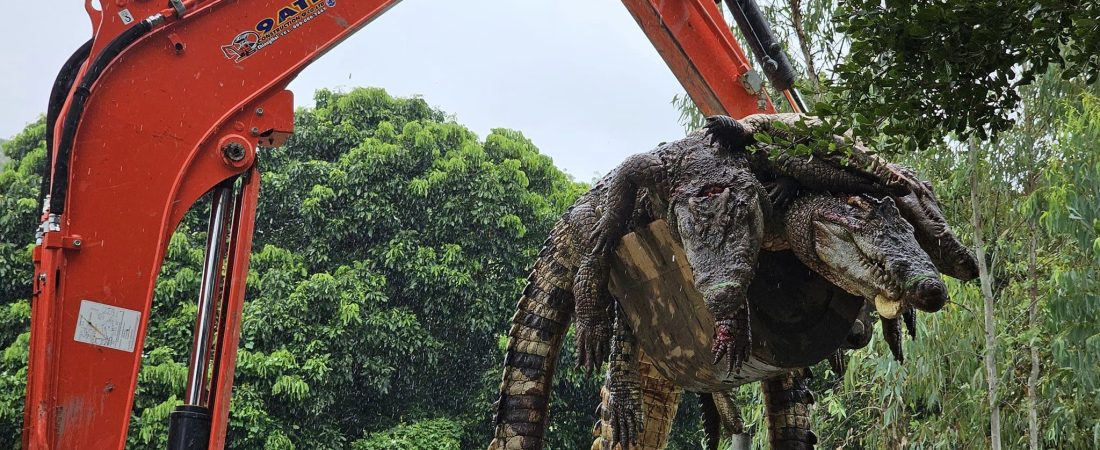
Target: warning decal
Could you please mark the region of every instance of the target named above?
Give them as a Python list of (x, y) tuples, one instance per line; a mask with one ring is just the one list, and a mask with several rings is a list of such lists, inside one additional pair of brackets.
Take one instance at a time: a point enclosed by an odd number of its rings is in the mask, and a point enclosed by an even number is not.
[(136, 311), (95, 302), (90, 300), (82, 300), (80, 307), (74, 339), (75, 341), (129, 352), (133, 352), (135, 344), (141, 313)]

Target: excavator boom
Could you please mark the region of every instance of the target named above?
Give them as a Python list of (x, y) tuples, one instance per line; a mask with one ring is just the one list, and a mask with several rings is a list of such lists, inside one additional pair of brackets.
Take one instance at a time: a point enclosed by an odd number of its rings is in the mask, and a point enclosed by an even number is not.
[[(48, 116), (50, 172), (43, 189), (43, 221), (33, 253), (35, 279), (23, 446), (28, 449), (124, 449), (156, 280), (170, 237), (185, 214), (203, 195), (211, 197), (210, 235), (204, 272), (185, 402), (172, 416), (169, 439), (171, 448), (223, 448), (258, 190), (257, 149), (282, 145), (293, 130), (293, 102), (287, 84), (310, 63), (399, 2), (389, 0), (171, 0), (168, 7), (145, 0), (114, 0), (86, 4), (95, 36), (70, 59), (57, 81)], [(773, 110), (757, 76), (712, 0), (622, 0), (697, 105), (706, 114), (744, 115)]]

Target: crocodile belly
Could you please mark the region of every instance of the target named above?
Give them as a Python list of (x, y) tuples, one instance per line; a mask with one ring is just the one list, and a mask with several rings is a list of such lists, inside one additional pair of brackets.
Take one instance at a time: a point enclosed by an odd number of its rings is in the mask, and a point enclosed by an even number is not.
[(639, 346), (663, 375), (687, 390), (702, 392), (720, 391), (785, 372), (791, 368), (806, 367), (825, 359), (841, 346), (859, 313), (863, 300), (842, 290), (807, 268), (791, 252), (761, 252), (757, 274), (749, 290), (753, 346), (750, 359), (737, 374), (726, 374), (726, 361), (714, 365), (711, 349), (714, 319), (705, 307), (701, 294), (694, 288), (693, 275), (681, 245), (672, 238), (667, 221), (660, 220), (624, 237), (612, 261), (610, 291), (618, 299), (637, 337)]

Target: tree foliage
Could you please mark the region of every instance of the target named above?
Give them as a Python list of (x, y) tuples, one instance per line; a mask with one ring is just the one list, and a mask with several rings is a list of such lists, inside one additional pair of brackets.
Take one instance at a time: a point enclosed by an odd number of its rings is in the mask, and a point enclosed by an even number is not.
[[(934, 183), (962, 235), (972, 228), (966, 224), (970, 171), (978, 171), (980, 183), (977, 204), (983, 215), (995, 300), (996, 371), (1000, 387), (1002, 440), (1008, 449), (1028, 446), (1028, 408), (1036, 408), (1042, 448), (1095, 448), (1100, 445), (1100, 429), (1095, 420), (1100, 408), (1100, 385), (1096, 375), (1100, 365), (1100, 322), (1096, 268), (1100, 266), (1100, 218), (1095, 200), (1100, 193), (1100, 147), (1096, 138), (1100, 128), (1100, 105), (1094, 92), (1061, 95), (1081, 85), (1059, 81), (1056, 71), (1024, 90), (1020, 126), (980, 145), (979, 166), (967, 165), (965, 153), (950, 146), (939, 147), (907, 160)], [(904, 366), (892, 362), (880, 339), (876, 338), (871, 351), (855, 352), (843, 381), (822, 384), (823, 398), (814, 418), (823, 442), (830, 446), (853, 445), (866, 448), (980, 448), (989, 446), (989, 406), (985, 401), (985, 374), (981, 358), (987, 351), (982, 327), (981, 296), (977, 283), (950, 283), (951, 304), (942, 312), (922, 315), (918, 339), (905, 344), (908, 357)], [(1027, 391), (1033, 347), (1038, 355), (1037, 399), (1031, 405)], [(1032, 276), (1028, 266), (1029, 222), (1035, 222), (1037, 271)], [(1038, 313), (1033, 324), (1029, 319), (1029, 307), (1036, 300)], [(1034, 285), (1038, 297), (1030, 296)]]
[(41, 119), (26, 128), (11, 140), (3, 143), (2, 152), (9, 159), (0, 169), (0, 352), (0, 448), (17, 448), (22, 421), (23, 399), (26, 381), (27, 348), (29, 340), (30, 303), (26, 300), (31, 290), (31, 251), (36, 223), (39, 174), (45, 158), (44, 141), (45, 123)]
[[(1100, 73), (1100, 4), (1092, 0), (977, 0), (955, 1), (931, 0), (847, 0), (836, 13), (837, 30), (849, 38), (850, 47), (844, 62), (835, 67), (839, 80), (833, 90), (835, 102), (821, 113), (836, 113), (861, 136), (881, 138), (882, 143), (904, 149), (928, 147), (952, 132), (964, 139), (973, 132), (984, 138), (1010, 128), (1020, 100), (1019, 88), (1030, 84), (1053, 65), (1062, 68), (1064, 78), (1080, 76), (1092, 84)], [(868, 120), (854, 120), (857, 112)]]
[[(482, 447), (488, 439), (506, 328), (526, 271), (551, 225), (584, 188), (564, 175), (518, 131), (493, 130), (483, 140), (419, 98), (393, 98), (377, 88), (343, 92), (318, 91), (314, 107), (297, 111), (295, 135), (286, 147), (262, 150), (263, 189), (251, 267), (229, 433), (229, 448), (453, 449)], [(924, 153), (900, 152), (894, 159), (912, 166), (933, 184), (957, 233), (968, 240), (970, 207), (980, 210), (993, 280), (995, 363), (1004, 442), (1012, 448), (1028, 445), (1029, 412), (1037, 412), (1042, 447), (1100, 448), (1100, 233), (1100, 99), (1095, 81), (1100, 70), (1100, 3), (1089, 0), (844, 1), (792, 0), (765, 4), (765, 12), (810, 78), (799, 84), (832, 131), (850, 129), (880, 151), (926, 148)], [(818, 400), (813, 422), (823, 448), (983, 448), (991, 442), (983, 355), (987, 353), (978, 284), (949, 283), (952, 301), (943, 312), (921, 315), (917, 340), (905, 342), (906, 364), (896, 364), (878, 335), (868, 349), (852, 353), (846, 376), (837, 379), (821, 364), (813, 381)], [(44, 159), (44, 126), (41, 119), (2, 145), (0, 188), (0, 449), (17, 445), (22, 412), (30, 312), (30, 245), (37, 219), (37, 190)], [(201, 204), (172, 237), (157, 286), (128, 443), (131, 448), (164, 448), (168, 413), (181, 401), (206, 227)], [(573, 356), (566, 350), (555, 385), (549, 448), (584, 448), (590, 443), (598, 383), (571, 369)], [(670, 448), (696, 448), (699, 440), (694, 397), (686, 394)], [(754, 385), (738, 392), (757, 448), (765, 444), (761, 397)], [(980, 138), (978, 164), (969, 164), (960, 145), (970, 134)], [(677, 98), (685, 123), (702, 122), (688, 99)], [(980, 179), (972, 204), (970, 178)], [(1035, 266), (1022, 256), (1034, 252)]]
[[(585, 188), (561, 172), (519, 132), (497, 128), (482, 139), (418, 98), (393, 98), (380, 89), (357, 89), (347, 93), (318, 91), (315, 107), (297, 111), (296, 134), (284, 148), (261, 150), (262, 196), (249, 275), (228, 440), (228, 448), (308, 449), (475, 448), (488, 443), (492, 401), (499, 383), (500, 342), (533, 259), (555, 220)], [(4, 154), (11, 158), (0, 173), (0, 337), (0, 442), (19, 442), (29, 321), (30, 247), (36, 222), (36, 195), (44, 154), (44, 127), (41, 120), (4, 145)], [(204, 201), (172, 237), (156, 288), (128, 444), (130, 448), (164, 448), (168, 413), (181, 403), (205, 238)], [(574, 448), (588, 439), (598, 397), (596, 384), (567, 370), (555, 400), (556, 448)]]
[[(795, 64), (818, 76), (799, 85), (832, 130), (851, 130), (877, 151), (895, 153), (888, 158), (911, 166), (934, 185), (953, 227), (966, 240), (973, 236), (969, 179), (978, 176), (977, 197), (993, 280), (995, 356), (1002, 424), (1001, 439), (1008, 448), (1100, 448), (1096, 374), (1100, 372), (1100, 324), (1097, 275), (1100, 226), (1096, 209), (1100, 191), (1097, 88), (1098, 2), (864, 1), (797, 0), (763, 5), (789, 51)], [(819, 394), (813, 424), (826, 448), (985, 448), (991, 445), (987, 382), (982, 360), (987, 351), (979, 284), (950, 283), (952, 303), (941, 313), (922, 314), (918, 340), (905, 343), (906, 364), (895, 364), (878, 335), (869, 349), (853, 353), (844, 379), (833, 378), (822, 364), (813, 385)], [(748, 421), (754, 424), (756, 446), (765, 446), (762, 405), (755, 386), (740, 389)], [(688, 100), (673, 99), (689, 129), (701, 119)], [(976, 138), (980, 157), (977, 165), (968, 163), (964, 143), (968, 134)], [(1038, 428), (1038, 443), (1029, 442), (1030, 414)], [(803, 34), (798, 32), (794, 19), (802, 18)], [(1028, 263), (1033, 241), (1036, 264)], [(922, 147), (923, 153), (897, 151)]]
[[(995, 300), (996, 371), (1000, 387), (1002, 439), (1006, 448), (1027, 448), (1029, 408), (1036, 408), (1040, 448), (1100, 448), (1100, 333), (1100, 203), (1100, 95), (1080, 82), (1060, 80), (1060, 70), (1053, 70), (1020, 92), (1022, 103), (1017, 126), (993, 140), (979, 143), (980, 164), (971, 167), (961, 143), (936, 146), (923, 153), (897, 156), (932, 182), (954, 228), (965, 241), (971, 238), (969, 176), (976, 170), (980, 179), (977, 204), (983, 216)], [(868, 348), (850, 353), (846, 375), (837, 378), (824, 363), (814, 368), (813, 388), (818, 395), (812, 423), (824, 448), (988, 448), (991, 443), (985, 370), (982, 359), (987, 350), (982, 320), (982, 297), (977, 282), (963, 283), (947, 279), (951, 301), (942, 312), (919, 315), (918, 338), (904, 342), (905, 364), (895, 363), (879, 331)], [(744, 386), (738, 392), (756, 449), (766, 446), (763, 403), (757, 386)], [(1037, 398), (1032, 406), (1027, 394), (1031, 349), (1038, 350)], [(1032, 275), (1028, 268), (1029, 222), (1035, 222), (1037, 271)], [(1028, 309), (1037, 300), (1037, 317), (1031, 323)]]

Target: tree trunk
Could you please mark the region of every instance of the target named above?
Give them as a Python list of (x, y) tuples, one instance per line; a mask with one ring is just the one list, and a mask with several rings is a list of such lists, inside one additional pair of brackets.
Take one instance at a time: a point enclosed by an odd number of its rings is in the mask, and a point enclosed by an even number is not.
[[(1037, 385), (1040, 372), (1040, 366), (1037, 331), (1038, 323), (1039, 280), (1037, 272), (1037, 238), (1038, 228), (1036, 212), (1032, 211), (1028, 217), (1029, 240), (1028, 259), (1028, 276), (1030, 281), (1027, 331), (1033, 335), (1028, 343), (1031, 367), (1026, 386), (1029, 435), (1029, 449), (1039, 450), (1039, 437)], [(1039, 83), (1035, 89), (1030, 90), (1030, 101), (1024, 100), (1022, 113), (1024, 125), (1022, 129), (1026, 138), (1027, 161), (1031, 166), (1025, 182), (1025, 195), (1035, 196), (1040, 177), (1039, 171), (1041, 166), (1038, 140), (1036, 134), (1036, 127), (1050, 126), (1045, 122), (1049, 116), (1050, 106), (1045, 100), (1049, 97), (1044, 87), (1046, 83)]]
[[(1039, 447), (1037, 384), (1040, 373), (1039, 351), (1037, 345), (1038, 338), (1034, 337), (1029, 341), (1031, 364), (1031, 368), (1027, 383), (1028, 409), (1029, 436), (1030, 450), (1039, 450)], [(1028, 329), (1034, 331), (1037, 326), (1038, 296), (1038, 283), (1036, 254), (1037, 240), (1037, 229), (1034, 216), (1029, 219), (1030, 234), (1028, 268), (1029, 276), (1031, 280), (1030, 293), (1030, 300), (1028, 312)]]
[(810, 81), (814, 92), (814, 97), (816, 100), (821, 93), (817, 71), (816, 71), (810, 45), (810, 39), (803, 25), (803, 20), (801, 12), (801, 0), (789, 0), (789, 4), (791, 11), (791, 19), (806, 65), (807, 77)]
[(972, 220), (981, 288), (984, 306), (984, 319), (986, 343), (985, 360), (989, 404), (990, 408), (990, 433), (992, 450), (1001, 450), (1000, 431), (1000, 412), (998, 396), (998, 380), (995, 357), (996, 347), (996, 334), (994, 318), (994, 300), (992, 290), (992, 276), (986, 260), (986, 249), (983, 236), (983, 226), (979, 200), (978, 157), (978, 146), (973, 138), (969, 140), (969, 147), (971, 170), (970, 180), (971, 194)]

